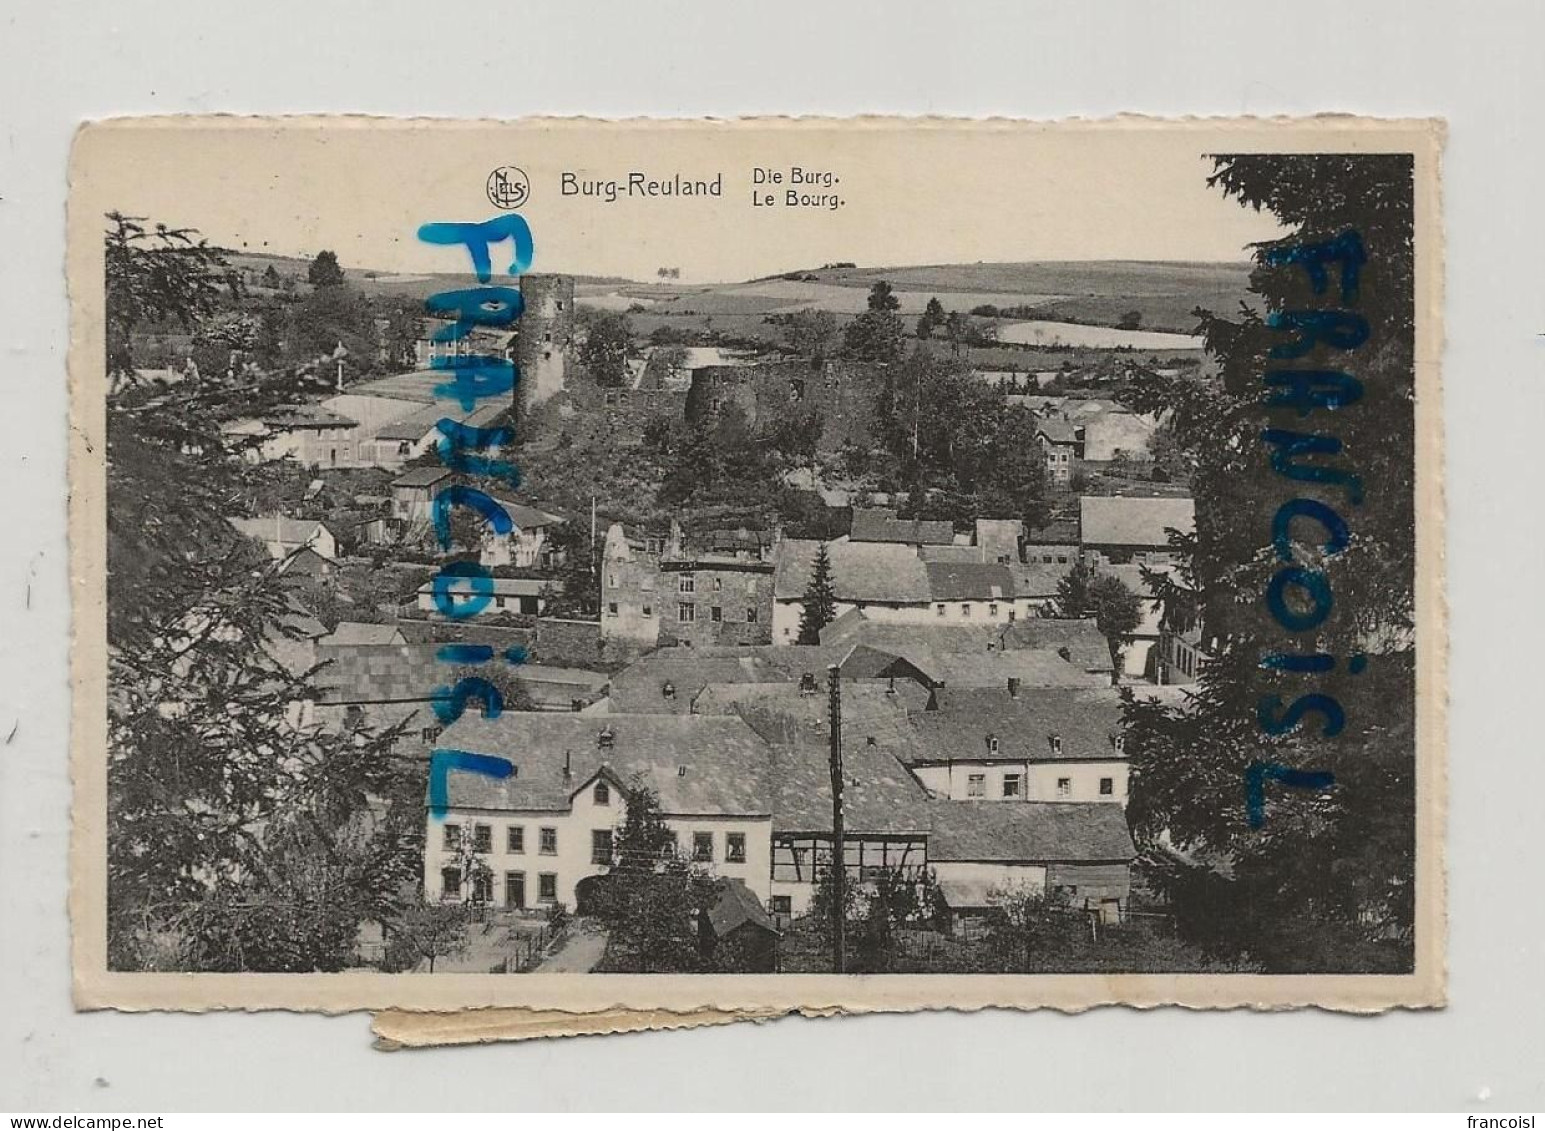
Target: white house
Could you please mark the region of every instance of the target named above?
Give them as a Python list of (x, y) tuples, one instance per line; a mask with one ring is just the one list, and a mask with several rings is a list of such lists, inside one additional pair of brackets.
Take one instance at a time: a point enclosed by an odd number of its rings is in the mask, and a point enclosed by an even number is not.
[[(503, 758), (513, 767), (502, 779), (465, 770), (450, 770), (446, 784), (447, 812), (427, 815), (423, 886), (428, 899), (480, 898), (510, 908), (562, 903), (573, 908), (580, 880), (606, 872), (612, 862), (614, 839), (626, 813), (625, 791), (640, 784), (654, 790), (681, 855), (717, 875), (741, 880), (764, 902), (769, 896), (771, 825), (768, 745), (740, 719), (731, 717), (505, 712), (493, 719), (466, 714), (443, 733), (437, 747)], [(465, 865), (469, 854), (487, 867), (492, 878), (482, 891), (468, 891)]]
[[(477, 602), (479, 591), (487, 591), (489, 598), (476, 615), (490, 616), (500, 612), (523, 615), (540, 615), (546, 608), (549, 582), (544, 579), (491, 577), (476, 588), (470, 580), (456, 577), (447, 588), (449, 603), (455, 609), (469, 608)], [(435, 581), (426, 582), (416, 591), (414, 604), (419, 611), (427, 614), (442, 615), (435, 597)]]
[(962, 801), (1025, 802), (1084, 802), (1124, 807), (1128, 799), (1129, 761), (1122, 732), (1120, 692), (1114, 688), (945, 688), (935, 690), (934, 709), (912, 717), (910, 738), (903, 756), (915, 777), (934, 797)]
[(929, 859), (942, 898), (955, 914), (968, 915), (986, 910), (1000, 894), (1012, 892), (1058, 892), (1075, 907), (1099, 911), (1106, 921), (1119, 921), (1130, 892), (1130, 864), (1137, 854), (1123, 812), (1119, 807), (1084, 803), (1030, 802), (1014, 805), (959, 801), (937, 801), (930, 804)]
[(563, 518), (509, 499), (495, 498), (511, 519), (514, 529), (509, 535), (500, 535), (486, 527), (480, 551), (480, 562), (490, 568), (509, 566), (524, 568), (547, 568), (551, 558), (551, 536), (555, 528), (565, 522)]
[(337, 544), (335, 536), (320, 520), (306, 519), (294, 519), (277, 513), (249, 518), (236, 518), (230, 520), (232, 526), (241, 533), (262, 543), (273, 560), (284, 560), (305, 550), (310, 550), (329, 562), (337, 558)]

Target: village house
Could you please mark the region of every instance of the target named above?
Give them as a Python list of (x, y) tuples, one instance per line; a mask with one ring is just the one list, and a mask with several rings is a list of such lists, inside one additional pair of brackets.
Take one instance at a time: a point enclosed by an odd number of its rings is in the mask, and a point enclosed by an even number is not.
[[(506, 711), (496, 719), (465, 715), (445, 731), (441, 744), (459, 750), (502, 758), (512, 763), (512, 772), (503, 778), (453, 769), (447, 773), (445, 814), (427, 813), (423, 888), (430, 899), (458, 900), (470, 897), (512, 909), (561, 903), (574, 908), (580, 881), (606, 872), (612, 864), (617, 831), (626, 814), (626, 792), (641, 785), (653, 790), (682, 857), (720, 877), (740, 879), (764, 904), (770, 894), (771, 804), (768, 745), (739, 718), (723, 717), (550, 714)], [(470, 855), (486, 867), (480, 888), (473, 887), (464, 862)]]
[(631, 539), (623, 526), (615, 523), (609, 527), (601, 552), (601, 635), (629, 640), (645, 645), (663, 644), (702, 645), (724, 644), (753, 645), (771, 643), (775, 563), (772, 559), (773, 538), (747, 530), (705, 532), (689, 541), (677, 523), (662, 540)]
[(501, 535), (486, 526), (480, 548), (480, 563), (488, 568), (513, 567), (525, 569), (550, 569), (558, 563), (552, 544), (552, 533), (566, 521), (561, 517), (515, 501), (494, 497), (510, 518), (514, 529), (507, 535)]
[(1047, 471), (1052, 482), (1060, 486), (1068, 484), (1078, 463), (1083, 458), (1084, 444), (1084, 429), (1062, 417), (1053, 417), (1038, 421), (1036, 427), (1036, 439), (1045, 454)]
[(1194, 499), (1173, 497), (1083, 496), (1080, 500), (1080, 545), (1083, 561), (1092, 566), (1139, 563), (1151, 565), (1174, 562), (1176, 556), (1169, 542), (1169, 530), (1189, 535), (1195, 531)]
[[(1048, 601), (1044, 593), (1020, 594), (1013, 565), (978, 561), (925, 561), (916, 545), (905, 543), (838, 539), (826, 544), (837, 616), (859, 609), (873, 622), (898, 624), (1007, 623), (1034, 613)], [(820, 542), (786, 539), (778, 544), (773, 587), (772, 642), (787, 645), (797, 640), (805, 597)]]
[(953, 524), (947, 520), (899, 519), (893, 508), (870, 508), (854, 507), (852, 515), (849, 538), (854, 543), (869, 542), (892, 543), (920, 548), (924, 546), (949, 546), (955, 543)]
[(276, 513), (249, 518), (237, 518), (229, 520), (237, 531), (262, 543), (272, 560), (286, 562), (307, 551), (328, 562), (337, 559), (338, 549), (336, 537), (321, 520), (307, 519), (295, 519)]
[(1112, 688), (1032, 688), (1017, 685), (963, 689), (947, 686), (936, 690), (933, 709), (910, 717), (907, 742), (901, 757), (931, 796), (959, 801), (1071, 801), (1125, 805), (1128, 797), (1129, 760), (1125, 752), (1119, 691)]
[[(480, 583), (479, 589), (473, 589), (470, 584), (458, 580), (448, 588), (448, 601), (452, 608), (458, 610), (474, 608), (481, 603), (481, 594), (487, 593), (488, 601), (475, 613), (463, 613), (459, 615), (493, 616), (499, 613), (530, 616), (540, 615), (546, 608), (550, 583), (546, 579), (493, 577)], [(435, 594), (434, 583), (431, 579), (418, 588), (413, 598), (402, 611), (406, 613), (416, 609), (418, 613), (433, 616), (442, 616)]]
[(1130, 894), (1130, 867), (1137, 854), (1122, 809), (1116, 806), (1085, 803), (1034, 802), (1006, 805), (985, 801), (935, 801), (930, 804), (929, 857), (941, 898), (956, 918), (980, 917), (1001, 895), (1014, 892), (1060, 894), (1073, 907), (1096, 912), (1105, 923), (1116, 923), (1125, 915)]
[(432, 503), (435, 493), (451, 481), (453, 472), (442, 464), (430, 464), (413, 468), (398, 476), (390, 485), (392, 501), (391, 513), (399, 531), (415, 525), (428, 525), (432, 520)]

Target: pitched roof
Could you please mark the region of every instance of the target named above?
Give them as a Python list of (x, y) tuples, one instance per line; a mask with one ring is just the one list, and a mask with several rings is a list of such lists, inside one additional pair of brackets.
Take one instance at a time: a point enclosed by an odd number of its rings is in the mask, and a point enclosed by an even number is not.
[(339, 623), (334, 631), (320, 642), (324, 647), (333, 646), (386, 645), (407, 643), (400, 630), (395, 624), (376, 624), (344, 621)]
[(1169, 527), (1186, 534), (1194, 531), (1194, 500), (1190, 498), (1105, 496), (1081, 496), (1080, 501), (1080, 540), (1085, 545), (1113, 545), (1167, 547)]
[(561, 524), (566, 520), (561, 517), (516, 501), (495, 497), (495, 501), (502, 507), (509, 516), (517, 531), (530, 529), (534, 530)]
[(437, 658), (438, 645), (382, 644), (362, 644), (329, 648), (323, 658), (329, 661), (315, 676), (323, 703), (400, 702), (429, 701), (450, 682), (451, 668)]
[(1057, 596), (1060, 582), (1071, 570), (1072, 564), (1060, 565), (1040, 563), (1016, 563), (1009, 567), (1014, 572), (1016, 596), (1031, 598), (1051, 598)]
[[(834, 593), (838, 601), (904, 604), (919, 604), (928, 601), (930, 592), (926, 567), (911, 546), (890, 543), (837, 541), (827, 545)], [(803, 596), (812, 573), (818, 542), (803, 540), (786, 540), (780, 544), (776, 562), (774, 585), (774, 599), (797, 599)]]
[(1036, 426), (1037, 433), (1044, 436), (1053, 443), (1066, 444), (1073, 444), (1079, 441), (1080, 427), (1071, 422), (1057, 418), (1050, 418), (1038, 422)]
[[(1117, 751), (1114, 744), (1121, 732), (1121, 701), (1118, 689), (1110, 688), (1022, 688), (1015, 698), (1004, 688), (940, 688), (935, 693), (936, 709), (911, 716), (908, 745), (902, 755), (910, 764), (933, 763), (967, 759), (1050, 762), (1123, 761), (1126, 755)], [(988, 739), (997, 739), (997, 752), (991, 752)], [(1053, 745), (1053, 736), (1061, 739), (1060, 750)]]
[(666, 815), (766, 816), (771, 812), (767, 744), (739, 718), (661, 715), (582, 715), (573, 712), (504, 712), (495, 720), (467, 713), (440, 736), (438, 747), (495, 756), (511, 761), (516, 771), (503, 779), (454, 769), (447, 774), (447, 796), (451, 807), (511, 811), (568, 811), (573, 794), (592, 780), (603, 767), (627, 787), (640, 779), (655, 792)]
[[(525, 578), (491, 577), (486, 591), (496, 597), (521, 596), (542, 596), (547, 592), (551, 584), (550, 580), (542, 578)], [(420, 595), (433, 593), (434, 584), (432, 579), (422, 584), (417, 591)]]
[(1066, 659), (1055, 649), (1014, 648), (982, 652), (936, 652), (923, 656), (907, 656), (938, 683), (948, 688), (1007, 688), (1009, 679), (1014, 677), (1024, 688), (1064, 688), (1109, 687), (1108, 676), (1091, 671)]
[(1027, 649), (1061, 651), (1066, 648), (1068, 661), (1088, 672), (1109, 672), (1113, 668), (1107, 640), (1099, 631), (1093, 618), (1057, 618), (1025, 617), (1004, 628), (1001, 637), (1002, 645), (1008, 649)]
[[(894, 756), (892, 746), (844, 737), (843, 748), (845, 830), (851, 835), (927, 834), (929, 824), (926, 792)], [(828, 743), (823, 739), (802, 738), (794, 742), (772, 746), (773, 824), (778, 831), (811, 833), (830, 832), (832, 827), (832, 805)]]
[(468, 414), (455, 404), (443, 402), (427, 406), (404, 417), (386, 423), (375, 431), (375, 439), (382, 440), (419, 441), (435, 429), (439, 419), (449, 418), (471, 427), (486, 427), (504, 411), (506, 406), (495, 403), (479, 405)]
[(720, 655), (702, 655), (700, 649), (663, 649), (643, 657), (615, 674), (611, 679), (610, 696), (612, 708), (620, 712), (682, 714), (689, 711), (692, 699), (705, 685), (711, 683), (771, 682), (783, 678), (777, 669), (758, 657), (740, 654)]
[(940, 800), (930, 802), (931, 830), (928, 853), (930, 861), (1046, 863), (1126, 862), (1137, 855), (1122, 806), (1106, 803), (971, 801)]
[[(829, 741), (829, 698), (824, 682), (814, 693), (802, 692), (798, 683), (707, 684), (695, 697), (694, 708), (701, 715), (741, 715), (770, 743)], [(887, 682), (845, 681), (842, 688), (843, 733), (846, 741), (882, 741), (893, 747), (908, 733), (908, 716), (926, 708), (927, 692), (915, 684), (902, 683), (893, 688)]]
[(777, 934), (776, 925), (758, 898), (741, 879), (725, 877), (716, 881), (718, 897), (714, 905), (707, 913), (709, 924), (715, 936), (721, 938), (744, 926), (749, 925)]
[(1012, 599), (1016, 593), (1014, 576), (1008, 566), (996, 563), (976, 562), (934, 562), (924, 563), (931, 597), (934, 601)]
[(296, 519), (281, 515), (273, 514), (246, 518), (233, 518), (228, 521), (241, 533), (264, 543), (273, 557), (283, 557), (288, 551), (305, 545), (327, 528), (321, 521), (313, 519)]
[(442, 464), (432, 463), (409, 469), (392, 481), (391, 486), (395, 488), (408, 488), (431, 487), (452, 475), (451, 470)]
[(957, 620), (942, 619), (942, 623), (898, 624), (872, 620), (862, 609), (850, 609), (823, 628), (820, 635), (824, 645), (861, 644), (880, 651), (906, 656), (914, 652), (987, 651), (995, 645), (1003, 630), (1002, 624), (962, 624)]
[(953, 524), (947, 520), (897, 519), (895, 510), (890, 508), (854, 508), (850, 533), (852, 541), (859, 542), (951, 544), (954, 538)]

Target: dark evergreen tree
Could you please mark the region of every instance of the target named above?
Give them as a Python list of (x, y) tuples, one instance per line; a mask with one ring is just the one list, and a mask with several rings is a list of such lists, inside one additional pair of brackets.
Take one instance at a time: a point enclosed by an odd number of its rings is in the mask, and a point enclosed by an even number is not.
[(832, 579), (831, 565), (826, 547), (823, 542), (818, 547), (811, 574), (802, 602), (802, 609), (797, 644), (820, 644), (820, 630), (836, 618), (836, 601)]

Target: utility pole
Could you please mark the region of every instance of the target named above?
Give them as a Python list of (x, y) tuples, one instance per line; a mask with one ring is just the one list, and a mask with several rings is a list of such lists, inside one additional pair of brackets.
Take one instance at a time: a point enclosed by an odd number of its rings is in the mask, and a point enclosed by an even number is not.
[(841, 740), (841, 698), (839, 668), (836, 663), (828, 665), (830, 752), (830, 768), (832, 792), (833, 857), (832, 864), (834, 973), (845, 973), (845, 924), (846, 883), (843, 796), (844, 779)]

